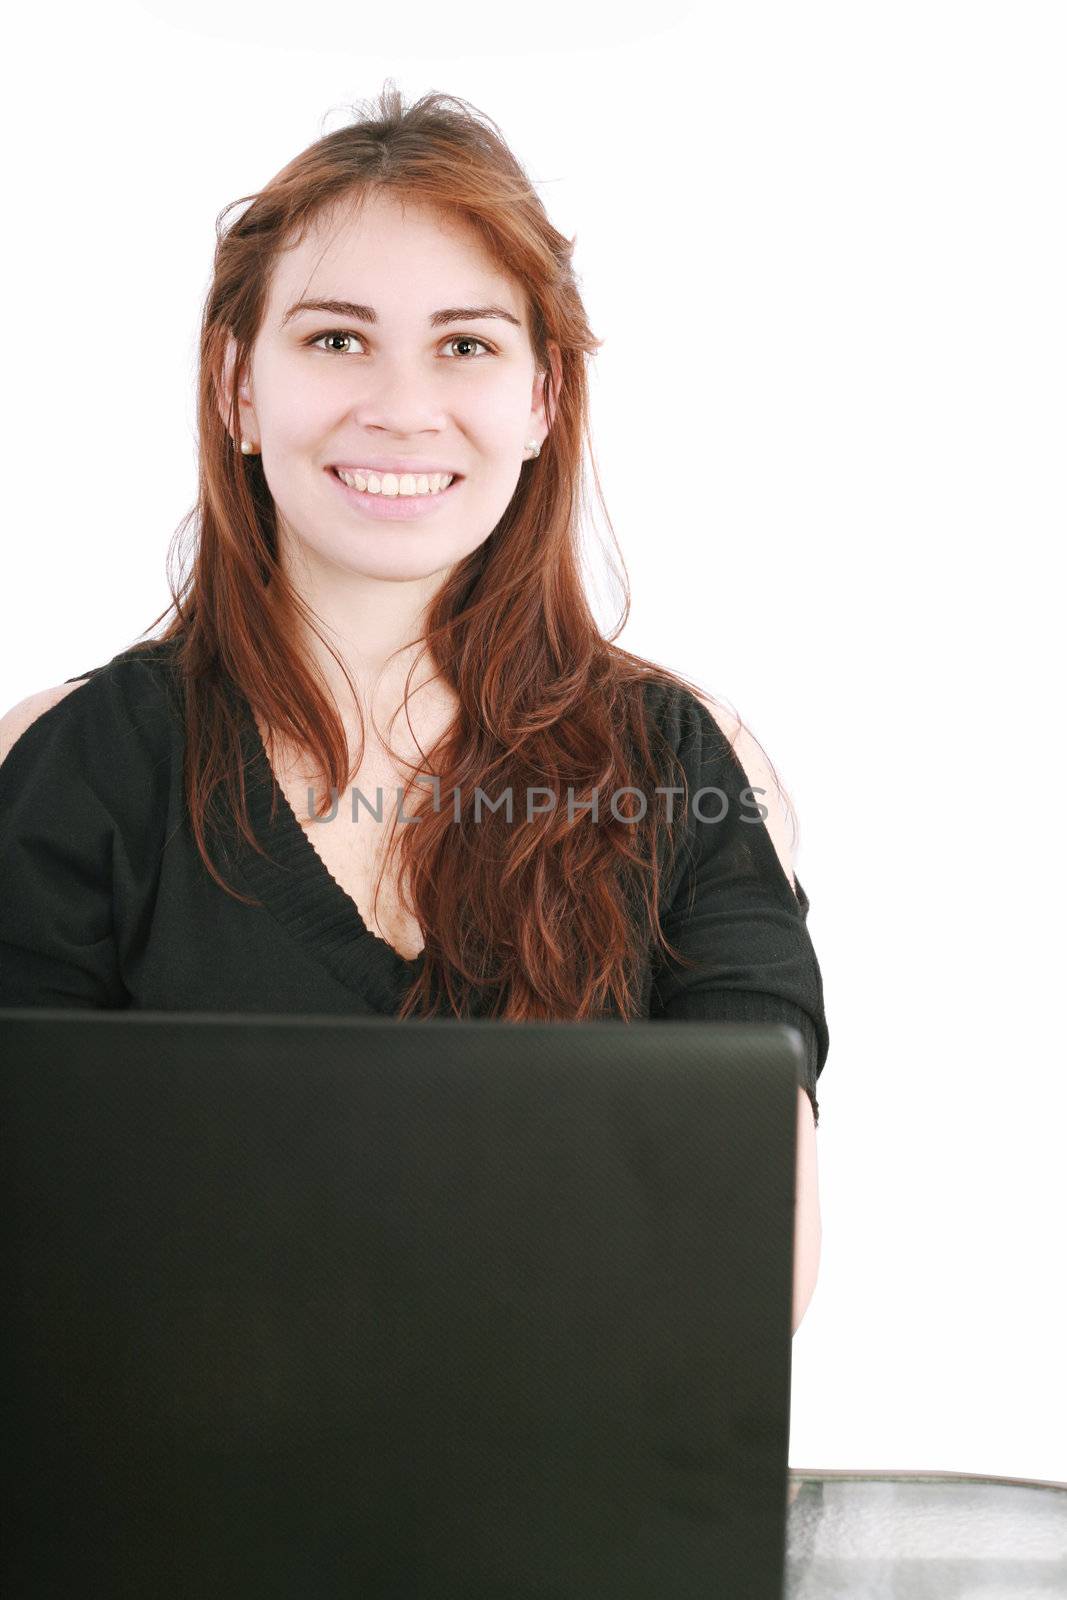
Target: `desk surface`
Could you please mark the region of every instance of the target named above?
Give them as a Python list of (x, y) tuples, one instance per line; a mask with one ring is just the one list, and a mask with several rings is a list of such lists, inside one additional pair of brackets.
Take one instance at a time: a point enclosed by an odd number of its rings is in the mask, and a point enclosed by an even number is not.
[(784, 1600), (1045, 1600), (1067, 1596), (1067, 1484), (923, 1472), (847, 1472), (791, 1469)]

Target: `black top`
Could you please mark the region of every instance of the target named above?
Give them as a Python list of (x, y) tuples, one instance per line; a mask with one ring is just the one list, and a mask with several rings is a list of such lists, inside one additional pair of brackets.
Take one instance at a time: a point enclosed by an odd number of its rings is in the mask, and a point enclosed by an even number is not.
[[(0, 765), (0, 1007), (69, 1006), (186, 1011), (394, 1014), (425, 956), (409, 961), (367, 928), (354, 902), (332, 877), (275, 781), (253, 714), (241, 697), (249, 821), (271, 859), (260, 857), (243, 841), (211, 856), (229, 884), (263, 903), (249, 908), (224, 892), (210, 876), (192, 838), (183, 786), (184, 725), (171, 645), (157, 642), (66, 681), (88, 678), (24, 730)], [(678, 949), (701, 962), (699, 969), (682, 969), (650, 944), (638, 1017), (783, 1022), (798, 1027), (807, 1048), (807, 1089), (817, 1118), (816, 1081), (829, 1051), (821, 972), (806, 926), (809, 901), (798, 880), (795, 894), (748, 788), (747, 776), (714, 717), (688, 690), (649, 684), (646, 705), (684, 764), (691, 795), (686, 812), (674, 797), (674, 825), (686, 833), (663, 899), (662, 930)], [(270, 822), (272, 789), (278, 794), (275, 818)]]

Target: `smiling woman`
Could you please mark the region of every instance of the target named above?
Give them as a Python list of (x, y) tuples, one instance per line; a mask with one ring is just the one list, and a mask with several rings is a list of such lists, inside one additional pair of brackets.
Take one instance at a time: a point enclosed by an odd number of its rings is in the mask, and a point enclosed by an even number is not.
[[(808, 899), (792, 870), (772, 769), (741, 723), (671, 669), (622, 649), (600, 630), (583, 584), (580, 535), (589, 437), (587, 360), (598, 348), (578, 292), (571, 252), (496, 126), (453, 97), (431, 93), (408, 107), (388, 88), (375, 109), (297, 155), (220, 231), (200, 335), (198, 503), (188, 519), (194, 549), (161, 633), (9, 714), (1, 847), (10, 892), (0, 916), (3, 1004), (73, 1003), (169, 1010), (376, 1011), (401, 1019), (445, 1013), (511, 1020), (672, 1019), (780, 1022), (796, 1028), (807, 1052), (800, 1112), (815, 1134), (816, 1084), (829, 1048), (820, 970), (806, 926)], [(330, 797), (355, 785), (395, 792), (397, 808), (350, 820)], [(810, 1246), (814, 1143), (802, 1165)], [(518, 808), (483, 804), (503, 791), (520, 798)]]
[[(558, 344), (553, 343), (542, 366), (530, 340), (528, 299), (512, 274), (496, 264), (461, 214), (431, 193), (420, 203), (398, 186), (367, 182), (305, 224), (305, 232), (278, 255), (257, 329), (240, 362), (237, 331), (228, 333), (218, 399), (221, 416), (259, 457), (276, 514), (277, 561), (290, 575), (299, 567), (301, 593), (336, 635), (359, 647), (358, 672), (382, 666), (386, 647), (405, 645), (418, 635), (422, 609), (445, 577), (482, 545), (513, 499), (524, 455), (536, 454), (549, 425), (544, 376), (554, 360), (558, 382), (562, 372)], [(383, 544), (376, 525), (384, 520), (417, 534), (417, 542), (395, 539)], [(372, 661), (367, 622), (371, 611), (382, 633)], [(373, 576), (393, 585), (377, 592), (352, 580)], [(322, 497), (323, 479), (334, 487), (328, 507)], [(452, 479), (446, 489), (428, 479), (441, 473)], [(357, 284), (366, 298), (345, 293)], [(236, 390), (238, 418), (230, 410)]]

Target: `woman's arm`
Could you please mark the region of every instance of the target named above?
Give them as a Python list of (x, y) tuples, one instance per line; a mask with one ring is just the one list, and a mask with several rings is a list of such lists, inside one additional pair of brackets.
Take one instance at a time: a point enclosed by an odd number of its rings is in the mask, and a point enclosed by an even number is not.
[[(814, 1115), (809, 1095), (798, 1086), (798, 1103), (793, 1313), (792, 1332), (796, 1332), (814, 1292), (821, 1254), (821, 1222)], [(792, 855), (777, 785), (763, 752), (749, 733), (722, 707), (703, 701), (731, 744), (758, 800), (769, 811), (765, 824), (790, 884), (795, 885)]]
[(817, 1165), (816, 1132), (811, 1102), (804, 1088), (798, 1086), (797, 1152), (792, 1332), (796, 1332), (813, 1294), (818, 1274), (821, 1248), (821, 1220)]
[[(116, 750), (123, 751), (114, 722), (123, 709), (82, 679), (28, 696), (0, 718), (0, 876), (5, 892), (0, 898), (0, 1007), (40, 1006), (119, 1007), (129, 1002), (121, 980), (114, 924), (114, 852), (121, 825), (116, 810)], [(124, 719), (119, 738), (128, 739)]]

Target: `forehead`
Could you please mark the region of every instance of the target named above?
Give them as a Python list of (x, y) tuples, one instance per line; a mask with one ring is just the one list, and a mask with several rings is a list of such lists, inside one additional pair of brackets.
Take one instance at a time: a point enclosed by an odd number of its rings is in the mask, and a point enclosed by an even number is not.
[(390, 303), (426, 300), (427, 306), (450, 302), (453, 291), (460, 301), (494, 300), (523, 315), (523, 298), (518, 285), (499, 269), (471, 228), (461, 219), (427, 205), (389, 195), (371, 194), (358, 205), (349, 200), (318, 216), (301, 241), (280, 253), (272, 279), (271, 298), (274, 303), (313, 295), (372, 303), (385, 313)]

